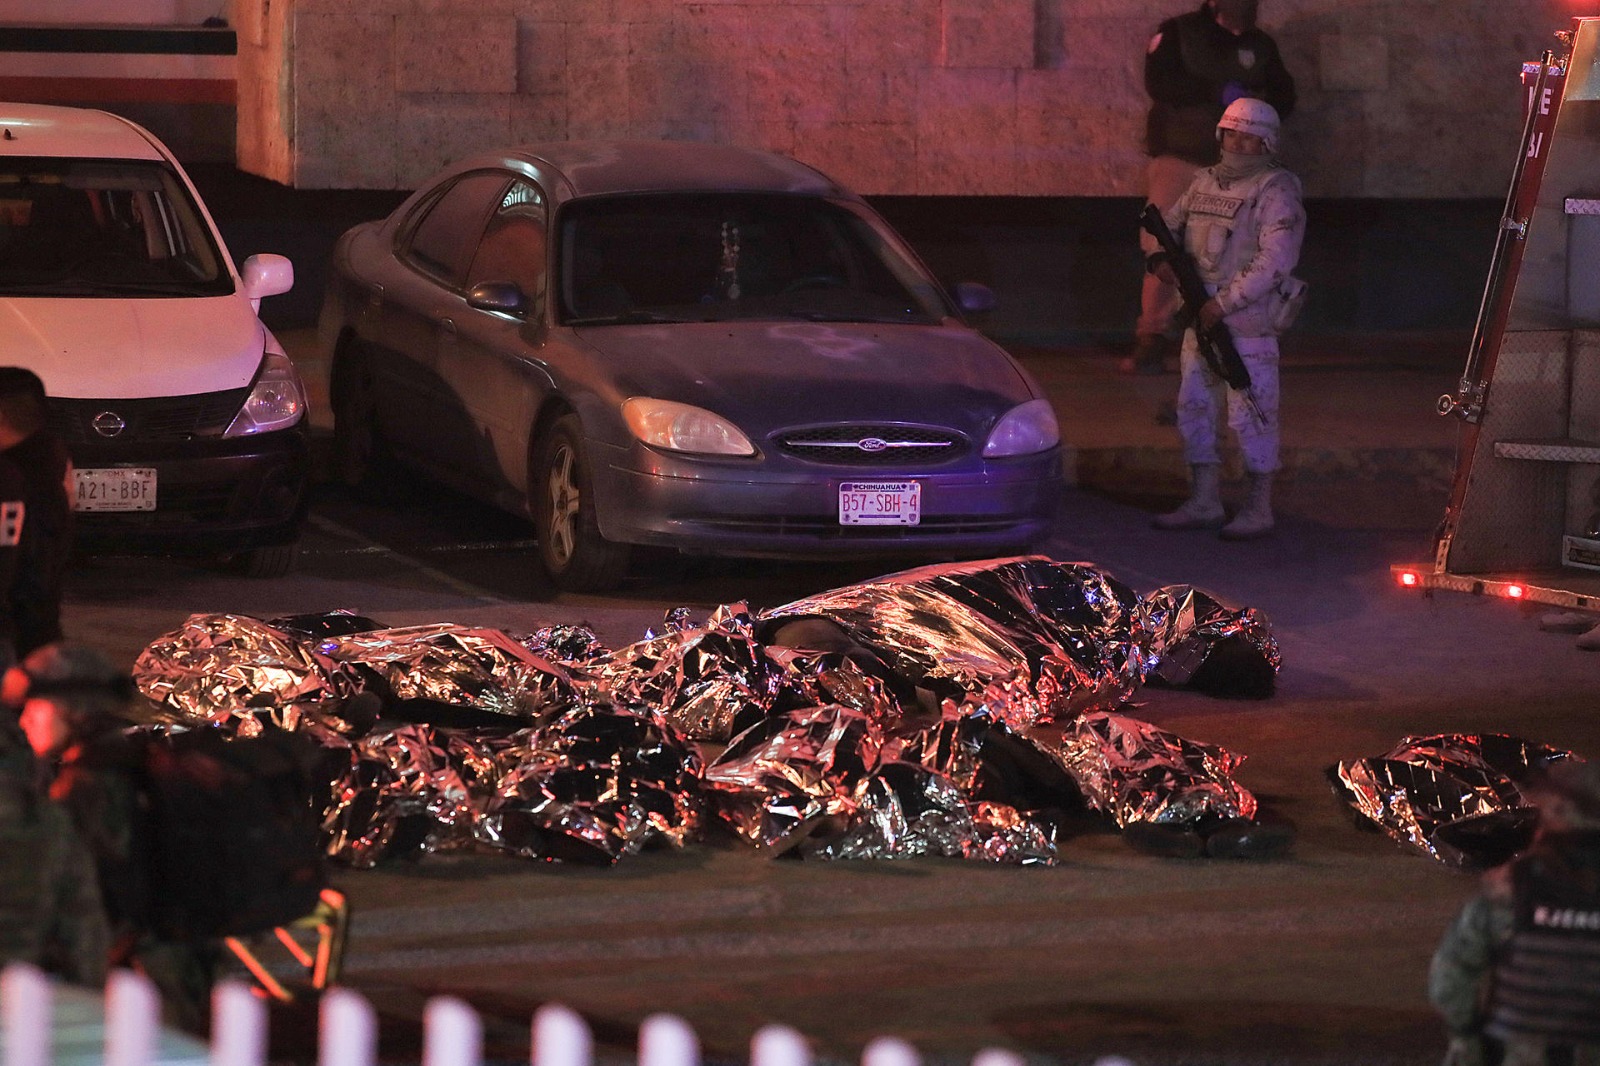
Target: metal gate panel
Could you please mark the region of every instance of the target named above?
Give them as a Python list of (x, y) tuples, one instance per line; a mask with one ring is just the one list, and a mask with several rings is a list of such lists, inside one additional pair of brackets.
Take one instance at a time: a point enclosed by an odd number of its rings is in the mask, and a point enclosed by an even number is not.
[[(1584, 330), (1572, 333), (1569, 438), (1581, 442), (1600, 443), (1600, 331)], [(1567, 466), (1567, 499), (1565, 532), (1592, 537), (1600, 528), (1600, 463), (1586, 459)]]
[(1485, 395), (1484, 411), (1471, 464), (1471, 473), (1450, 546), (1447, 568), (1457, 574), (1471, 574), (1558, 566), (1567, 513), (1567, 465), (1496, 456), (1495, 444), (1503, 440), (1556, 440), (1568, 437), (1569, 353), (1572, 335), (1566, 331), (1505, 332)]

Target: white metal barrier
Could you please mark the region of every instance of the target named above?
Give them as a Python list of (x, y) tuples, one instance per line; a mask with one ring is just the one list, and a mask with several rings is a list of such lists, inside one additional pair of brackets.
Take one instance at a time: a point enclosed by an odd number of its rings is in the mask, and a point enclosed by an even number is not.
[[(111, 975), (102, 1000), (93, 993), (58, 984), (34, 967), (15, 963), (0, 973), (0, 1066), (267, 1066), (267, 1005), (243, 982), (220, 983), (213, 997), (212, 1039), (209, 1046), (162, 1028), (158, 995), (146, 978), (124, 970)], [(317, 1066), (376, 1066), (378, 1046), (376, 1014), (366, 998), (347, 988), (333, 988), (321, 998)], [(422, 1066), (481, 1066), (482, 1024), (472, 1007), (453, 996), (431, 998), (425, 1009)], [(585, 1022), (573, 1010), (548, 1003), (533, 1013), (529, 1066), (594, 1066), (593, 1038)], [(673, 1014), (657, 1013), (642, 1021), (638, 1039), (637, 1066), (701, 1066), (700, 1041), (688, 1023)], [(749, 1066), (812, 1066), (806, 1038), (788, 1026), (770, 1025), (753, 1034)], [(860, 1066), (921, 1066), (917, 1049), (895, 1037), (879, 1037), (865, 1047)], [(975, 1055), (971, 1066), (1023, 1066), (1023, 1058), (1008, 1050), (986, 1049)], [(1101, 1058), (1094, 1066), (1132, 1066), (1122, 1058)], [(77, 1012), (64, 1021), (65, 1006)]]

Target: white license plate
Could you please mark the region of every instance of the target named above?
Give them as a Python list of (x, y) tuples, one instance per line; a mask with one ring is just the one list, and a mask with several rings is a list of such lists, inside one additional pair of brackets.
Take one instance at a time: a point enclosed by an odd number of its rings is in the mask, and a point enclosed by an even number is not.
[(920, 520), (920, 481), (900, 482), (862, 482), (841, 484), (839, 490), (839, 521), (841, 525), (918, 525)]
[(157, 491), (157, 471), (152, 468), (85, 468), (74, 470), (74, 488), (73, 509), (77, 511), (151, 511), (156, 509)]

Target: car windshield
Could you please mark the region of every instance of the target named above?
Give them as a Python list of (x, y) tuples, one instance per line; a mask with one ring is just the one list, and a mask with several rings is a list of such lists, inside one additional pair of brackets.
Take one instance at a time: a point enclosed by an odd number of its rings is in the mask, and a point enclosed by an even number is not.
[(100, 297), (224, 295), (233, 291), (233, 281), (193, 199), (175, 173), (162, 162), (39, 158), (0, 158), (0, 295)]
[(803, 195), (697, 193), (619, 196), (573, 202), (561, 214), (559, 248), (561, 315), (568, 325), (765, 319), (933, 324), (952, 313), (940, 289), (868, 215), (844, 203)]

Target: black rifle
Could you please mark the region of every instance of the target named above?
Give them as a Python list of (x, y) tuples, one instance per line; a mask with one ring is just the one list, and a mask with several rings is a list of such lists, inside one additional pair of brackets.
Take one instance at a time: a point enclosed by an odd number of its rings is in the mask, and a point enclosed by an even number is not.
[(1155, 238), (1176, 276), (1183, 303), (1183, 317), (1194, 329), (1200, 353), (1212, 371), (1242, 396), (1260, 424), (1266, 422), (1253, 396), (1250, 374), (1241, 357), (1228, 327), (1221, 321), (1210, 327), (1203, 326), (1199, 311), (1211, 297), (1192, 258), (1178, 242), (1155, 205), (1146, 203), (1140, 217), (1141, 226)]

